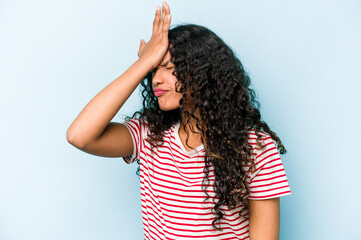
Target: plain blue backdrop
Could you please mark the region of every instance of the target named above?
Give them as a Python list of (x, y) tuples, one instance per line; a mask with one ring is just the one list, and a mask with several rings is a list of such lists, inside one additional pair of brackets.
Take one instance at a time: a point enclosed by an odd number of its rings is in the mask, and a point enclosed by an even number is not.
[[(109, 0), (97, 1), (74, 0), (50, 1), (0, 0), (0, 101), (1, 105), (0, 130), (0, 240), (96, 240), (143, 239), (141, 213), (139, 180), (135, 173), (138, 164), (126, 165), (122, 158), (104, 158), (85, 153), (70, 145), (65, 138), (67, 128), (87, 103), (108, 84), (119, 76), (136, 60), (140, 39), (149, 40), (156, 6), (161, 5), (161, 1), (140, 0), (130, 1)], [(281, 198), (281, 240), (361, 239), (359, 198), (361, 157), (360, 153), (361, 121), (360, 93), (361, 67), (361, 2), (349, 0), (258, 1), (244, 0), (240, 1), (170, 0), (172, 24), (195, 23), (208, 27), (224, 39), (241, 60), (250, 76), (259, 98), (263, 118), (280, 137), (289, 152), (282, 159), (293, 194)], [(113, 120), (121, 122), (141, 106), (138, 88)]]

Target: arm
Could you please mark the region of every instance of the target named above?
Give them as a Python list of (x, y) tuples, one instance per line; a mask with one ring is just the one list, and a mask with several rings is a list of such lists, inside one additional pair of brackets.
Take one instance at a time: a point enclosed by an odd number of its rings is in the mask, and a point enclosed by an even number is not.
[(280, 214), (280, 203), (279, 198), (271, 198), (273, 199), (259, 200), (249, 200), (249, 210), (250, 214), (249, 223), (249, 232), (250, 240), (279, 240)]
[[(75, 119), (69, 127), (67, 131), (67, 139), (69, 143), (82, 150), (97, 155), (108, 156), (108, 154), (113, 155), (122, 154), (111, 151), (117, 146), (120, 152), (131, 153), (132, 151), (132, 143), (130, 134), (127, 134), (127, 128), (117, 123), (110, 123), (111, 120), (120, 109), (135, 89), (145, 75), (152, 69), (145, 59), (139, 59), (119, 77), (108, 85), (89, 102)], [(122, 151), (122, 145), (124, 148)]]
[(120, 109), (148, 72), (160, 64), (168, 50), (168, 31), (171, 20), (169, 6), (165, 3), (163, 3), (162, 15), (158, 6), (153, 23), (153, 30), (151, 38), (147, 44), (142, 39), (138, 53), (139, 59), (119, 77), (112, 82), (94, 97), (84, 108), (72, 123), (67, 130), (67, 139), (69, 143), (84, 151), (95, 155), (119, 157), (127, 156), (133, 152), (133, 145), (131, 136), (128, 130), (123, 124), (115, 123), (110, 123), (111, 120)]

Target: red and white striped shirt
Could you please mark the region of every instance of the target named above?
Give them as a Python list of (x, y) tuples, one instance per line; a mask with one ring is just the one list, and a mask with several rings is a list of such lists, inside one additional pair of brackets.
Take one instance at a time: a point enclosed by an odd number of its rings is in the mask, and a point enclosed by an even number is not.
[[(206, 203), (203, 202), (206, 196), (201, 187), (204, 176), (203, 170), (205, 153), (203, 144), (190, 152), (185, 149), (179, 137), (178, 130), (180, 125), (179, 121), (164, 133), (164, 145), (151, 150), (151, 145), (146, 138), (149, 131), (145, 120), (140, 120), (135, 118), (123, 123), (130, 131), (132, 136), (134, 149), (133, 154), (123, 158), (126, 163), (131, 163), (140, 158), (140, 175), (141, 197), (144, 235), (146, 239), (245, 239), (249, 239), (249, 221), (239, 216), (241, 205), (230, 211), (226, 205), (221, 207), (225, 214), (221, 224), (223, 231), (215, 231), (211, 224), (215, 216), (210, 212), (214, 205), (212, 201), (214, 194), (213, 188), (214, 176), (212, 166), (209, 173), (210, 182), (207, 191), (210, 197)], [(250, 191), (249, 199), (265, 199), (283, 196), (291, 193), (282, 162), (275, 144), (270, 136), (266, 133), (261, 131), (263, 141), (266, 146), (262, 151), (255, 148), (256, 136), (254, 130), (250, 134), (249, 142), (252, 146), (256, 169), (254, 173), (247, 172)]]

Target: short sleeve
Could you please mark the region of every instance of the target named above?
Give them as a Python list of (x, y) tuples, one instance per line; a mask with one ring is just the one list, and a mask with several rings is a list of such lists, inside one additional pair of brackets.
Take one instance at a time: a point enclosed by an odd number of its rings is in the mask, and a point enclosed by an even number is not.
[(140, 119), (134, 118), (128, 121), (121, 123), (127, 127), (131, 134), (133, 143), (133, 153), (130, 155), (123, 157), (124, 161), (128, 164), (134, 163), (133, 162), (137, 159), (139, 159), (145, 133), (145, 121)]
[(289, 186), (285, 171), (278, 151), (276, 145), (271, 137), (268, 135), (261, 140), (265, 146), (262, 150), (257, 150), (255, 160), (255, 171), (250, 174), (250, 180), (249, 184), (250, 190), (249, 199), (256, 200), (275, 198), (286, 195), (291, 194), (290, 186)]

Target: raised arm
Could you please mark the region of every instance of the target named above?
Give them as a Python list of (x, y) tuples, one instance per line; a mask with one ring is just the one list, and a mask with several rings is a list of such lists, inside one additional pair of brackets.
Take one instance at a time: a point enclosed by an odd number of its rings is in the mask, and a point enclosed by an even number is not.
[(133, 152), (133, 145), (131, 136), (129, 131), (123, 124), (110, 122), (142, 80), (148, 72), (159, 65), (168, 50), (168, 32), (171, 20), (170, 11), (169, 6), (164, 1), (161, 12), (160, 6), (157, 8), (153, 24), (153, 30), (151, 38), (147, 44), (142, 39), (138, 53), (139, 59), (128, 68), (123, 74), (113, 81), (97, 94), (84, 108), (71, 124), (67, 130), (67, 139), (69, 143), (84, 151), (95, 155), (113, 157), (121, 157), (129, 155)]

